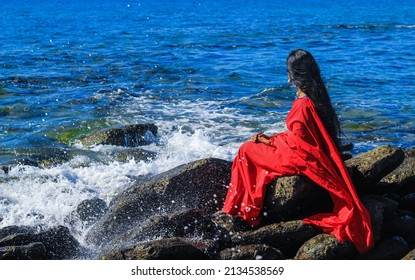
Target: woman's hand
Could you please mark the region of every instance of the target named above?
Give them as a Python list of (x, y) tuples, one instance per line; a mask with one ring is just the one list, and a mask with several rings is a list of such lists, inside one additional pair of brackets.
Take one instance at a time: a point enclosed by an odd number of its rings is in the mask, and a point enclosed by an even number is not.
[(255, 143), (263, 143), (269, 145), (270, 143), (270, 137), (266, 135), (261, 132), (262, 133), (258, 133), (253, 136), (252, 135), (251, 141), (253, 141)]

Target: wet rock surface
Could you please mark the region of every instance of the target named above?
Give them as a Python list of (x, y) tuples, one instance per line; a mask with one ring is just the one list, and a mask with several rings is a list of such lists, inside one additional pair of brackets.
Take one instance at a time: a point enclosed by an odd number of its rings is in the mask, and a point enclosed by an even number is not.
[(362, 193), (366, 193), (372, 191), (373, 187), (378, 184), (380, 180), (401, 165), (405, 158), (405, 153), (401, 148), (392, 146), (381, 146), (374, 149), (349, 160), (345, 161), (346, 165), (351, 172), (351, 175), (357, 191)]
[(68, 228), (61, 226), (38, 232), (36, 229), (27, 227), (20, 227), (13, 226), (0, 229), (0, 259), (67, 259), (74, 258), (82, 249), (79, 243), (70, 233)]
[[(230, 178), (231, 162), (213, 158), (203, 159), (183, 165), (153, 177), (144, 179), (114, 197), (108, 206), (98, 199), (83, 201), (73, 214), (76, 219), (93, 225), (86, 236), (86, 244), (99, 249), (94, 258), (123, 260), (128, 259), (146, 260), (163, 259), (221, 259), (225, 260), (248, 259), (252, 260), (267, 259), (327, 260), (336, 259), (414, 259), (415, 241), (415, 223), (413, 177), (413, 152), (405, 152), (397, 147), (383, 146), (345, 161), (355, 183), (359, 188), (359, 197), (370, 212), (376, 245), (367, 255), (359, 255), (351, 242), (339, 242), (334, 236), (322, 233), (319, 229), (303, 223), (300, 219), (332, 208), (332, 202), (325, 191), (306, 178), (298, 176), (282, 177), (275, 180), (267, 187), (267, 196), (264, 202), (263, 221), (259, 227), (253, 228), (240, 218), (216, 212), (222, 208)], [(0, 259), (76, 259), (84, 249), (65, 227), (61, 226), (41, 231), (33, 228), (12, 226), (0, 229)]]
[(232, 242), (235, 244), (265, 244), (281, 250), (288, 258), (294, 255), (303, 243), (319, 233), (317, 229), (309, 225), (304, 224), (302, 221), (298, 220), (297, 221), (293, 221), (271, 224), (252, 231), (242, 232), (235, 233), (232, 237)]
[(219, 253), (219, 259), (224, 260), (281, 260), (286, 259), (283, 253), (279, 250), (264, 244), (250, 244), (248, 245), (243, 245), (225, 249)]
[(105, 243), (109, 242), (119, 235), (143, 223), (147, 220), (155, 216), (180, 212), (186, 209), (200, 209), (206, 214), (211, 214), (217, 211), (222, 207), (225, 195), (227, 190), (226, 186), (229, 181), (229, 171), (232, 163), (222, 160), (210, 158), (183, 165), (154, 177), (145, 182), (132, 186), (114, 198), (111, 203), (107, 212), (92, 228), (87, 237), (88, 241), (100, 246)]
[(128, 125), (123, 127), (117, 128), (111, 128), (103, 130), (98, 131), (80, 140), (84, 146), (105, 145), (111, 145), (129, 147), (134, 147), (138, 146), (147, 145), (152, 142), (154, 142), (157, 135), (158, 129), (156, 125), (152, 124), (136, 124), (134, 125)]
[(264, 223), (270, 223), (285, 220), (294, 220), (304, 218), (311, 215), (309, 214), (325, 211), (329, 211), (332, 206), (331, 200), (327, 191), (323, 189), (306, 177), (300, 176), (284, 176), (275, 180), (267, 187), (262, 214), (262, 219)]
[(325, 234), (320, 234), (306, 241), (298, 250), (294, 259), (301, 260), (325, 260), (342, 259), (346, 259), (352, 257), (356, 254), (356, 250), (351, 242), (341, 242), (336, 239), (333, 235)]
[(201, 260), (208, 259), (207, 255), (201, 250), (185, 239), (175, 237), (177, 238), (168, 238), (140, 243), (131, 247), (122, 249), (111, 253), (107, 253), (100, 256), (100, 259), (123, 260), (187, 260), (191, 259)]

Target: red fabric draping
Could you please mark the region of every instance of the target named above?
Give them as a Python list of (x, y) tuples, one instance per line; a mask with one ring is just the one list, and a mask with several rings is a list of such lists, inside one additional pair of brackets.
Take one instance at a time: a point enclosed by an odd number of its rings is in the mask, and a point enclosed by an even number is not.
[(241, 146), (232, 166), (231, 180), (224, 205), (224, 211), (229, 214), (240, 216), (253, 226), (260, 225), (260, 214), (265, 193), (265, 186), (277, 177), (282, 176), (302, 175), (306, 176), (328, 191), (333, 201), (334, 206), (331, 213), (321, 213), (302, 220), (306, 223), (314, 225), (321, 228), (325, 232), (333, 235), (340, 241), (350, 240), (361, 254), (370, 250), (374, 244), (369, 213), (362, 203), (357, 195), (351, 179), (343, 161), (332, 139), (328, 133), (316, 111), (314, 104), (308, 97), (295, 99), (286, 120), (288, 130), (271, 137), (272, 146), (260, 143), (255, 143), (251, 141), (245, 143)]

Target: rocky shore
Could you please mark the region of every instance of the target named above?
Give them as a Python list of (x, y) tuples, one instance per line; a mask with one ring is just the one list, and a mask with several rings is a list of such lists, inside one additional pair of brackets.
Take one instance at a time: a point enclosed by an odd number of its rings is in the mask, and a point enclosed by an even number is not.
[[(381, 146), (354, 157), (345, 155), (345, 161), (362, 202), (366, 205), (371, 215), (376, 245), (370, 253), (360, 256), (350, 242), (343, 243), (311, 226), (303, 224), (300, 219), (322, 211), (329, 211), (332, 204), (327, 192), (306, 178), (299, 176), (280, 177), (269, 185), (262, 215), (263, 221), (260, 227), (253, 229), (238, 217), (214, 213), (222, 207), (229, 181), (231, 162), (213, 158), (203, 159), (180, 166), (161, 174), (142, 180), (115, 196), (109, 205), (98, 199), (83, 201), (68, 220), (81, 220), (92, 225), (86, 236), (87, 247), (98, 248), (94, 255), (74, 238), (64, 225), (40, 231), (29, 227), (13, 226), (0, 229), (0, 259), (74, 259), (78, 258), (117, 259), (220, 259), (224, 260), (249, 259), (297, 259), (302, 260), (353, 259), (394, 260), (415, 258), (415, 149), (406, 151), (396, 146)], [(131, 133), (131, 127), (127, 129), (129, 137), (125, 137), (122, 129), (117, 129), (115, 134), (126, 139), (124, 144), (144, 145), (152, 141), (157, 129), (148, 125), (147, 130), (137, 126), (138, 134)], [(84, 143), (96, 144), (93, 139), (86, 139)]]

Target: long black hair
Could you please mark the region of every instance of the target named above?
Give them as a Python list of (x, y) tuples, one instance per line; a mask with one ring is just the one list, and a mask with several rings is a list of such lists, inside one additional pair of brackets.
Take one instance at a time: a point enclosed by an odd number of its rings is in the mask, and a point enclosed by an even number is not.
[(318, 65), (313, 56), (307, 51), (300, 49), (298, 49), (291, 52), (288, 57), (286, 62), (289, 80), (292, 83), (297, 87), (311, 99), (315, 105), (316, 110), (329, 134), (335, 143), (339, 151), (341, 151), (340, 136), (341, 131), (338, 117), (333, 107), (325, 85), (322, 79)]

